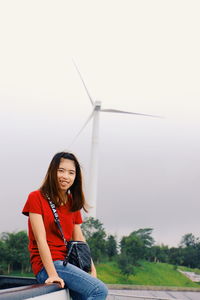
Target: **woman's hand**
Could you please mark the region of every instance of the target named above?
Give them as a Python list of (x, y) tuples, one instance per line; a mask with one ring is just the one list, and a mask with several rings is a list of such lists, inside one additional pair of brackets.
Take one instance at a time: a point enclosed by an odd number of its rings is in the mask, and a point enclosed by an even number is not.
[(92, 268), (90, 275), (96, 278), (97, 278), (97, 273), (95, 268)]
[(58, 284), (62, 287), (60, 288), (64, 288), (65, 284), (63, 280), (63, 279), (58, 276), (53, 276), (55, 277), (49, 277), (45, 282), (46, 284), (53, 283), (60, 283)]
[(97, 274), (95, 266), (93, 262), (93, 260), (91, 266), (91, 271), (90, 275), (96, 278), (97, 278)]

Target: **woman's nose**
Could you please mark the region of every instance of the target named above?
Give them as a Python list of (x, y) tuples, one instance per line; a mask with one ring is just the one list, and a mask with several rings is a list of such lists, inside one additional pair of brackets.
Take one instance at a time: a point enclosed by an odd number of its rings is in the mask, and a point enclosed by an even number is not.
[(69, 177), (69, 173), (67, 171), (63, 173), (64, 178), (68, 178)]

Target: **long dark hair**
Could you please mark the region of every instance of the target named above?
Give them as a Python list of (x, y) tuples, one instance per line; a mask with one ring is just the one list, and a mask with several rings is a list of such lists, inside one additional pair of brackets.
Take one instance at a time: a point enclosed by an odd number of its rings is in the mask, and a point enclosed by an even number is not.
[(51, 162), (48, 169), (43, 183), (41, 187), (40, 186), (40, 190), (46, 199), (46, 195), (48, 195), (52, 201), (53, 202), (54, 202), (56, 206), (60, 206), (64, 201), (63, 195), (60, 190), (57, 178), (57, 171), (59, 167), (61, 159), (68, 159), (73, 161), (75, 165), (76, 170), (76, 174), (75, 179), (73, 184), (70, 188), (70, 192), (71, 192), (68, 198), (68, 200), (70, 203), (70, 210), (73, 212), (81, 209), (83, 208), (87, 213), (87, 204), (86, 204), (82, 186), (82, 177), (80, 165), (77, 159), (74, 154), (66, 152), (60, 152), (56, 154), (55, 154)]

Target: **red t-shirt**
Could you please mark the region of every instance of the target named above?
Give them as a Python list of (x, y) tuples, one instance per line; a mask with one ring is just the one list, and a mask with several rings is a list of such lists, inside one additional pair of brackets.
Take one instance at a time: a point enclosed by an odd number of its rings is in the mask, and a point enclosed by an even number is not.
[[(44, 198), (39, 190), (38, 190), (29, 194), (28, 198), (22, 212), (24, 215), (29, 216), (29, 212), (34, 213), (41, 214), (43, 219), (44, 225), (46, 230), (46, 234), (47, 242), (49, 246), (53, 261), (58, 260), (63, 260), (66, 255), (66, 247), (63, 240), (57, 225), (54, 220), (54, 217), (49, 204), (47, 200)], [(74, 224), (82, 224), (82, 219), (80, 211), (70, 212), (69, 205), (67, 204), (61, 206), (57, 208), (57, 212), (59, 217), (61, 226), (66, 240), (71, 240), (74, 227)], [(29, 244), (30, 258), (33, 271), (35, 275), (40, 271), (43, 266), (40, 256), (35, 238), (31, 226), (29, 218), (28, 220), (28, 226)]]

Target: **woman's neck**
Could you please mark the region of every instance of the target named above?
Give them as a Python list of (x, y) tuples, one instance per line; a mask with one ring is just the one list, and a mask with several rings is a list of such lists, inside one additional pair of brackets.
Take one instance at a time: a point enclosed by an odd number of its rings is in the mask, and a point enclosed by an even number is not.
[(65, 205), (68, 201), (68, 196), (66, 192), (63, 192), (62, 195), (62, 201), (61, 205)]

